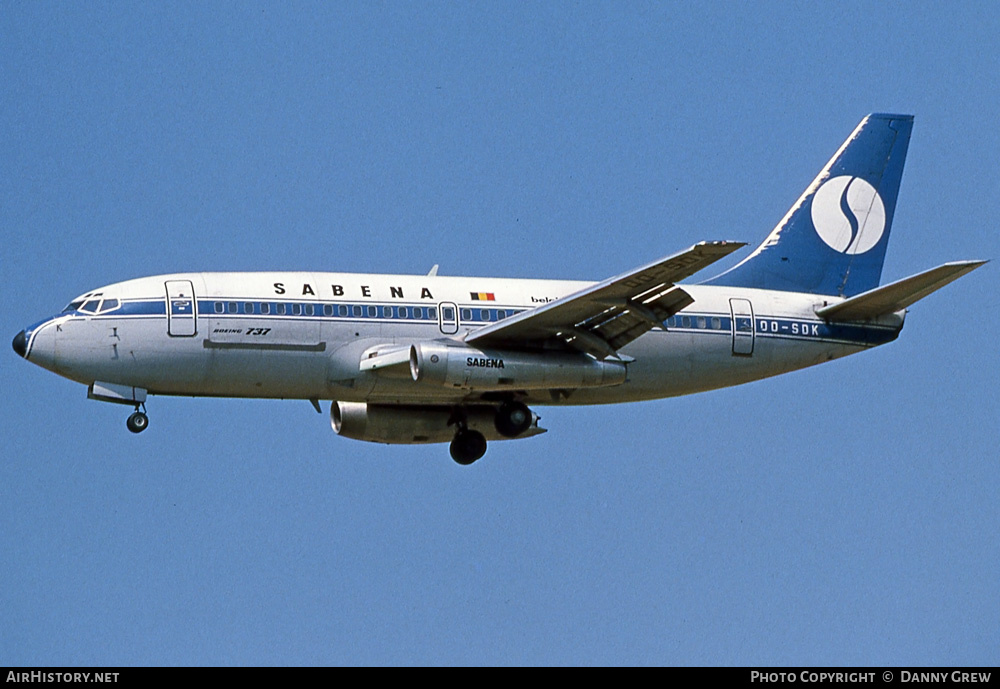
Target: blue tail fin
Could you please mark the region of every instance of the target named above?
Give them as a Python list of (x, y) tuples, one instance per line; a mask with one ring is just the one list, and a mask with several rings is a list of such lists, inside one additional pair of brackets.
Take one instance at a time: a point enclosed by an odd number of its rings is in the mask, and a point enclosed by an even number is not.
[(871, 114), (862, 121), (768, 237), (751, 255), (729, 270), (705, 282), (710, 284), (850, 296), (875, 288), (879, 283), (913, 121), (910, 115)]

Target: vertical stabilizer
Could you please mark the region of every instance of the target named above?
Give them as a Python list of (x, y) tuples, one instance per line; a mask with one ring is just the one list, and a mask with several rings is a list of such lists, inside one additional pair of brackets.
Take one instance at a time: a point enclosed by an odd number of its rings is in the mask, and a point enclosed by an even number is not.
[(850, 296), (873, 289), (879, 284), (913, 121), (910, 115), (872, 114), (865, 117), (768, 237), (751, 255), (726, 272), (705, 282), (710, 284)]

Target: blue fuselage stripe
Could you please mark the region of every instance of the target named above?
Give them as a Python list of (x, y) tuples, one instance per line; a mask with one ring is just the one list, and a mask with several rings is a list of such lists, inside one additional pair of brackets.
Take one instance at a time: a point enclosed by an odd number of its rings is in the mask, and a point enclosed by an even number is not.
[[(380, 323), (438, 325), (438, 306), (425, 303), (360, 303), (281, 301), (228, 298), (224, 299), (200, 299), (197, 303), (197, 317), (224, 320), (280, 320), (302, 322)], [(753, 321), (753, 335), (761, 338), (873, 346), (890, 342), (898, 336), (900, 328), (886, 325), (833, 323), (818, 320), (768, 317), (758, 314)], [(663, 321), (667, 332), (732, 336), (732, 316), (727, 313), (706, 313), (684, 312)], [(164, 317), (167, 312), (165, 299), (124, 300), (118, 308), (101, 314), (77, 312), (73, 315), (100, 319)], [(523, 311), (524, 307), (493, 307), (489, 309), (458, 305), (461, 325), (479, 327)], [(280, 307), (286, 314), (273, 313)], [(294, 308), (298, 313), (286, 313)], [(748, 328), (744, 334), (752, 334)]]

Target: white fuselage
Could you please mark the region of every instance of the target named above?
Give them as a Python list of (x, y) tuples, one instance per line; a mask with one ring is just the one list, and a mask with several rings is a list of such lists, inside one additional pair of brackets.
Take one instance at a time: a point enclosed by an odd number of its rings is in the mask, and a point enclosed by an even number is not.
[[(96, 381), (143, 388), (151, 394), (304, 399), (406, 404), (454, 404), (482, 398), (477, 390), (416, 383), (407, 375), (358, 370), (360, 361), (372, 347), (435, 340), (460, 342), (465, 335), (489, 323), (564, 297), (592, 283), (572, 281), (333, 273), (277, 272), (269, 273), (194, 273), (148, 277), (109, 285), (73, 302), (76, 307), (26, 330), (28, 359), (67, 378), (90, 385)], [(807, 294), (703, 285), (684, 285), (695, 302), (664, 322), (665, 328), (649, 331), (619, 351), (628, 373), (622, 384), (566, 390), (526, 390), (520, 398), (530, 404), (601, 404), (670, 397), (739, 384), (820, 363), (895, 339), (904, 323), (901, 313), (858, 324), (829, 323), (815, 315), (815, 309), (841, 299)], [(486, 362), (504, 354), (486, 352)], [(469, 367), (484, 363), (469, 357)]]

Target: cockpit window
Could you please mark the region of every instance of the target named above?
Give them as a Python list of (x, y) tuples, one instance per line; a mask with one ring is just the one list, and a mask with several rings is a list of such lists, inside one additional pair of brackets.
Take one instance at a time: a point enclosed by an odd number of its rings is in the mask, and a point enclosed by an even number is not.
[(101, 314), (119, 309), (121, 305), (120, 299), (114, 298), (103, 298), (103, 293), (89, 293), (71, 302), (64, 308), (62, 313), (69, 313), (75, 311), (91, 314)]
[(79, 307), (79, 311), (87, 313), (97, 313), (98, 309), (101, 299), (98, 297), (87, 301), (81, 306)]
[(102, 295), (101, 293), (87, 293), (78, 297), (72, 301), (63, 309), (63, 313), (80, 310), (81, 306), (83, 305), (93, 298), (99, 302)]

